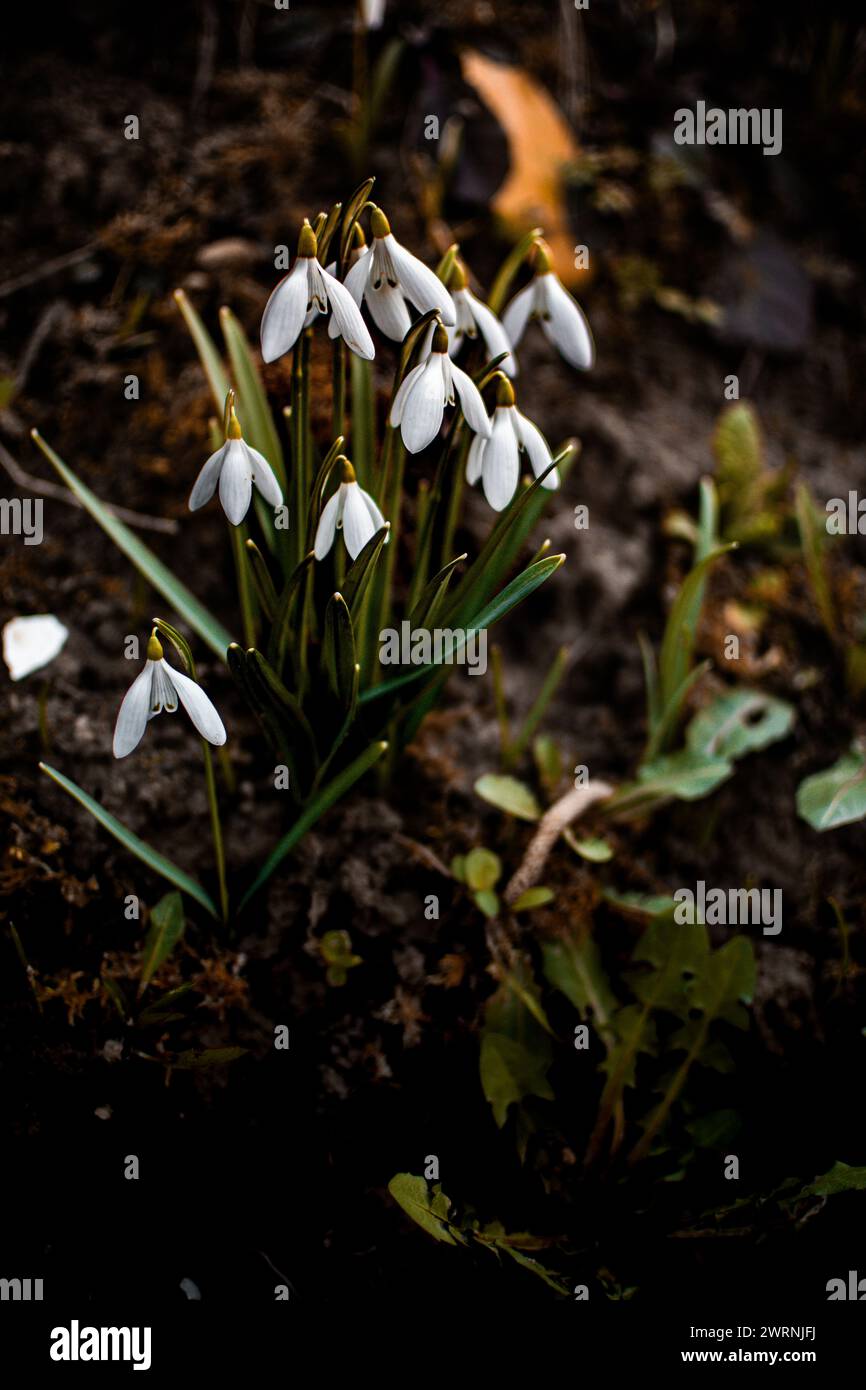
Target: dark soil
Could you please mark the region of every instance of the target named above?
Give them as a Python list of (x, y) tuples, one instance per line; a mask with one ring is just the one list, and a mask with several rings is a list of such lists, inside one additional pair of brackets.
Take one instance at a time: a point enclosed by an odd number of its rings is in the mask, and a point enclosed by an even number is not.
[[(213, 1301), (270, 1299), (278, 1271), (303, 1298), (325, 1298), (349, 1284), (392, 1293), (447, 1284), (544, 1302), (551, 1292), (527, 1275), (434, 1243), (407, 1220), (387, 1195), (388, 1179), (438, 1154), (445, 1192), (511, 1229), (564, 1238), (549, 1263), (596, 1290), (601, 1269), (648, 1302), (684, 1286), (710, 1299), (731, 1286), (822, 1294), (827, 1278), (855, 1267), (853, 1197), (836, 1198), (802, 1230), (774, 1217), (743, 1241), (673, 1237), (730, 1197), (715, 1154), (698, 1156), (685, 1184), (578, 1178), (595, 1092), (576, 1093), (567, 1041), (559, 1045), (535, 1159), (521, 1166), (510, 1130), (497, 1131), (478, 1081), (478, 1028), (491, 981), (482, 919), (435, 865), (482, 842), (516, 868), (531, 832), (481, 803), (472, 785), (499, 757), (489, 682), (458, 677), (383, 798), (372, 778), (312, 831), (232, 938), (191, 914), (184, 947), (161, 981), (196, 980), (195, 1007), (170, 1032), (170, 1049), (240, 1045), (251, 1054), (210, 1074), (172, 1072), (152, 1060), (158, 1037), (125, 1026), (103, 997), (36, 1007), (8, 933), (1, 944), (4, 1194), (29, 1214), (9, 1249), (38, 1254), (54, 1291), (110, 1292), (117, 1274), (112, 1231), (124, 1231), (124, 1276), (144, 1297), (180, 1301), (185, 1277)], [(520, 405), (555, 441), (578, 434), (582, 455), (541, 529), (568, 563), (498, 630), (514, 718), (527, 711), (558, 645), (571, 646), (569, 672), (545, 720), (565, 759), (615, 782), (629, 777), (644, 742), (639, 630), (657, 642), (688, 549), (663, 532), (671, 508), (694, 510), (729, 372), (758, 408), (772, 465), (788, 463), (821, 500), (864, 485), (863, 34), (839, 7), (689, 4), (669, 64), (654, 63), (654, 5), (602, 5), (582, 22), (581, 143), (603, 156), (627, 147), (636, 159), (604, 176), (622, 195), (618, 212), (590, 193), (573, 194), (574, 238), (592, 246), (593, 277), (583, 297), (600, 350), (597, 370), (579, 379), (532, 338), (521, 358)], [(185, 500), (201, 460), (210, 398), (171, 293), (181, 284), (216, 332), (219, 305), (229, 303), (253, 336), (272, 279), (272, 248), (358, 181), (339, 140), (352, 84), (350, 6), (293, 5), (291, 29), (267, 4), (135, 7), (74, 2), (48, 28), (34, 11), (7, 50), (0, 96), (0, 377), (16, 384), (0, 415), (0, 443), (21, 469), (47, 477), (27, 430), (34, 426), (102, 497), (143, 514), (177, 520), (176, 536), (140, 533), (233, 629), (231, 558), (217, 508), (190, 522)], [(866, 1130), (855, 1087), (864, 1059), (862, 970), (841, 983), (833, 897), (850, 925), (852, 959), (863, 961), (864, 863), (859, 825), (818, 837), (794, 811), (797, 783), (842, 753), (865, 714), (845, 693), (840, 655), (824, 635), (800, 564), (790, 561), (787, 603), (774, 610), (755, 654), (780, 653), (761, 686), (797, 706), (792, 737), (745, 762), (714, 797), (614, 831), (616, 859), (601, 871), (557, 851), (546, 877), (562, 905), (591, 899), (598, 881), (648, 894), (696, 881), (781, 887), (786, 909), (782, 936), (755, 941), (761, 973), (750, 1033), (735, 1042), (738, 1068), (717, 1090), (744, 1120), (737, 1149), (750, 1193), (866, 1159)], [(83, 993), (108, 965), (121, 981), (137, 960), (143, 925), (123, 916), (127, 893), (152, 906), (163, 887), (37, 771), (43, 756), (212, 888), (200, 755), (179, 721), (159, 720), (133, 759), (111, 758), (112, 721), (127, 681), (122, 638), (145, 631), (155, 600), (85, 513), (49, 495), (41, 547), (3, 537), (1, 617), (51, 611), (71, 629), (67, 648), (49, 669), (5, 690), (0, 744), (1, 920), (15, 925), (34, 970)], [(549, 4), (395, 5), (408, 46), (367, 163), (402, 240), (435, 256), (441, 232), (418, 219), (426, 156), (410, 116), (464, 99), (455, 52), (463, 41), (521, 62), (565, 102), (573, 98)], [(264, 745), (221, 664), (201, 652), (200, 673), (229, 726), (237, 795), (223, 798), (233, 886), (245, 886), (286, 821)], [(650, 156), (670, 134), (672, 110), (698, 98), (785, 108), (785, 152), (707, 151), (689, 181), (664, 192), (653, 186)], [(492, 116), (478, 110), (466, 122), (459, 192), (442, 214), (484, 285), (506, 248), (487, 217), (503, 143)], [(624, 293), (623, 259), (642, 256), (689, 302), (711, 296), (723, 309), (717, 329)], [(749, 550), (721, 563), (712, 582), (700, 653), (718, 658), (724, 602), (744, 598), (763, 558)], [(317, 939), (345, 927), (362, 962), (341, 989), (327, 985)], [(838, 595), (863, 596), (863, 539), (833, 552)], [(612, 964), (627, 951), (629, 923), (602, 905), (594, 928)], [(463, 541), (475, 548), (488, 521), (483, 502), (471, 498)], [(287, 359), (265, 374), (275, 409), (287, 399)], [(123, 1181), (124, 1155), (139, 1155), (144, 1182)], [(461, 982), (442, 983), (446, 956), (462, 958)], [(128, 112), (141, 118), (139, 142), (122, 138)], [(278, 1023), (292, 1030), (288, 1053), (271, 1046)], [(589, 506), (590, 530), (574, 531), (575, 504)], [(127, 374), (141, 378), (141, 400), (123, 399)], [(573, 1025), (565, 1007), (551, 1018), (566, 1041)], [(440, 919), (424, 918), (426, 895), (440, 896)], [(376, 364), (384, 391), (391, 359)]]

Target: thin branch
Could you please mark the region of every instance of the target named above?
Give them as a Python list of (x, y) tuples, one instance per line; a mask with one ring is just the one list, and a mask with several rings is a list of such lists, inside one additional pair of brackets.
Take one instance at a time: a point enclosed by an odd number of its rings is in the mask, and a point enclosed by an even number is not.
[[(2, 443), (0, 443), (0, 463), (13, 481), (20, 488), (47, 496), (82, 510), (82, 503), (63, 486), (39, 479), (23, 470)], [(173, 535), (179, 533), (177, 520), (150, 516), (109, 504), (104, 504), (107, 511), (127, 524), (142, 529)]]
[(607, 799), (613, 794), (614, 788), (605, 782), (598, 780), (572, 790), (551, 806), (541, 819), (538, 828), (529, 845), (523, 860), (507, 886), (504, 896), (506, 903), (512, 904), (528, 889), (536, 884), (550, 852), (562, 831), (587, 811), (595, 802)]

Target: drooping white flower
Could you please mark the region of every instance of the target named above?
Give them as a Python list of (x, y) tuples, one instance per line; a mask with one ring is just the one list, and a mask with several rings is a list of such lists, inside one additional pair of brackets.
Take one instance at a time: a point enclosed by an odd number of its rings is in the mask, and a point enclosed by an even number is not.
[(373, 535), (387, 524), (373, 498), (361, 488), (356, 479), (354, 468), (348, 459), (342, 458), (342, 472), (340, 486), (323, 508), (317, 529), (314, 544), (314, 555), (317, 560), (322, 560), (332, 548), (337, 531), (342, 530), (345, 545), (353, 561)]
[(481, 395), (471, 378), (459, 367), (450, 361), (448, 354), (448, 333), (440, 323), (433, 331), (428, 358), (408, 373), (395, 396), (390, 415), (390, 425), (401, 430), (403, 441), (410, 453), (418, 453), (431, 443), (441, 428), (445, 406), (456, 404), (455, 389), (467, 424), (478, 435), (488, 439), (490, 432), (490, 423)]
[(283, 495), (279, 484), (267, 460), (243, 440), (241, 428), (235, 412), (232, 407), (228, 424), (226, 443), (211, 455), (203, 466), (193, 487), (188, 504), (191, 511), (199, 510), (211, 499), (219, 482), (220, 502), (229, 521), (236, 526), (243, 520), (249, 508), (253, 483), (267, 503), (274, 508), (283, 505)]
[[(525, 416), (517, 410), (513, 388), (507, 378), (500, 373), (497, 400), (490, 439), (476, 438), (471, 447), (467, 461), (466, 477), (469, 484), (476, 484), (480, 477), (487, 502), (499, 512), (512, 500), (518, 485), (520, 472), (519, 452), (526, 453), (535, 476), (539, 477), (553, 461), (553, 456), (541, 431)], [(555, 468), (543, 479), (542, 486), (552, 491), (560, 486), (559, 471)]]
[(453, 325), (456, 321), (455, 305), (447, 289), (438, 276), (398, 242), (391, 232), (387, 216), (378, 208), (374, 208), (371, 219), (372, 247), (363, 251), (345, 278), (345, 285), (358, 308), (365, 300), (380, 331), (393, 340), (402, 341), (411, 326), (411, 319), (406, 304), (407, 300), (422, 314), (434, 309), (438, 311), (444, 323)]
[(469, 291), (465, 270), (457, 261), (451, 276), (452, 295), (456, 311), (456, 326), (450, 334), (449, 353), (453, 357), (458, 353), (467, 339), (476, 340), (480, 332), (489, 359), (493, 359), (504, 353), (508, 354), (499, 365), (500, 370), (513, 377), (517, 375), (517, 365), (511, 350), (511, 344), (503, 324), (490, 308)]
[(361, 357), (371, 361), (375, 355), (373, 342), (351, 293), (331, 274), (318, 263), (316, 235), (306, 220), (299, 237), (297, 258), (294, 267), (275, 288), (266, 305), (261, 324), (262, 355), (265, 362), (272, 362), (292, 348), (304, 327), (311, 310), (316, 309), (322, 314), (331, 313), (330, 335), (334, 337), (342, 336), (351, 350)]
[(2, 634), (3, 658), (13, 681), (18, 681), (52, 661), (62, 649), (68, 637), (68, 629), (52, 614), (13, 618), (4, 625)]
[(114, 756), (119, 759), (125, 757), (137, 747), (145, 732), (148, 721), (163, 710), (173, 714), (181, 703), (201, 737), (216, 746), (226, 742), (226, 731), (215, 708), (200, 686), (192, 679), (168, 664), (154, 629), (148, 642), (146, 664), (125, 695), (118, 714), (113, 741)]
[(383, 24), (386, 0), (360, 0), (361, 6), (361, 11), (363, 22), (368, 29), (378, 29)]
[(513, 347), (517, 347), (531, 318), (538, 320), (546, 336), (570, 365), (585, 371), (594, 365), (595, 349), (590, 327), (582, 310), (554, 272), (549, 251), (544, 243), (538, 243), (536, 255), (536, 273), (531, 283), (514, 297), (503, 314), (503, 327)]

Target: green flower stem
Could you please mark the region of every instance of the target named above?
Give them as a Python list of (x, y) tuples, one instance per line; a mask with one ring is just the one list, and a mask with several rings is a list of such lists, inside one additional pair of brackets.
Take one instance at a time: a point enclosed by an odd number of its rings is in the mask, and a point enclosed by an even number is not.
[[(460, 412), (456, 410), (447, 432), (445, 442), (438, 463), (424, 513), (423, 526), (419, 527), (419, 537), (412, 577), (407, 608), (411, 612), (429, 577), (433, 532), (443, 488), (448, 462), (455, 441), (459, 436), (461, 421)], [(460, 454), (459, 448), (456, 457)]]
[(400, 439), (394, 440), (395, 431), (388, 426), (386, 441), (386, 451), (391, 444), (388, 460), (390, 479), (386, 479), (386, 491), (383, 487), (385, 503), (383, 514), (390, 523), (389, 540), (383, 551), (383, 563), (380, 567), (378, 604), (371, 605), (371, 617), (379, 617), (368, 634), (370, 683), (375, 685), (382, 676), (382, 668), (377, 658), (378, 634), (389, 625), (392, 603), (392, 589), (400, 529), (400, 517), (405, 459), (405, 449)]
[(229, 527), (236, 573), (238, 596), (241, 613), (245, 646), (252, 647), (257, 646), (256, 617), (256, 608), (246, 550), (246, 526), (242, 523), (236, 527), (229, 522)]
[(215, 861), (218, 879), (220, 908), (223, 922), (227, 922), (229, 915), (229, 903), (226, 879), (226, 867), (223, 837), (218, 804), (213, 762), (209, 744), (202, 739), (207, 795), (210, 815)]
[(342, 338), (338, 338), (334, 341), (333, 350), (333, 395), (332, 438), (345, 434), (346, 363), (346, 349)]
[(466, 462), (471, 443), (471, 437), (467, 430), (461, 439), (455, 467), (452, 475), (442, 544), (440, 569), (453, 558), (454, 538), (462, 501), (465, 479)]

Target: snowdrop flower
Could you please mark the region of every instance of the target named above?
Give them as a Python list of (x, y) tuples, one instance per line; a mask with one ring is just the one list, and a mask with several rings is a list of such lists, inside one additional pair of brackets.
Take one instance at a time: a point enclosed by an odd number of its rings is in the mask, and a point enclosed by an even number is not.
[(275, 288), (266, 305), (261, 324), (262, 355), (265, 362), (272, 362), (292, 348), (304, 327), (310, 311), (315, 308), (323, 315), (331, 311), (332, 321), (329, 330), (332, 337), (342, 336), (351, 350), (361, 357), (372, 361), (375, 355), (373, 343), (357, 305), (348, 290), (318, 262), (316, 235), (306, 219), (298, 240), (298, 252), (294, 267)]
[[(499, 378), (497, 401), (490, 439), (476, 438), (469, 451), (466, 473), (467, 480), (471, 485), (481, 479), (485, 497), (492, 508), (500, 512), (511, 500), (518, 486), (520, 472), (519, 451), (526, 452), (536, 478), (548, 467), (554, 459), (544, 437), (534, 424), (516, 409), (513, 386), (503, 374), (497, 374)], [(560, 486), (558, 469), (552, 469), (541, 485), (552, 490)]]
[(480, 331), (489, 359), (494, 359), (504, 353), (509, 353), (499, 365), (499, 369), (511, 377), (517, 375), (517, 366), (511, 351), (511, 344), (502, 323), (489, 307), (470, 292), (464, 267), (457, 261), (454, 266), (451, 278), (456, 315), (456, 326), (450, 336), (449, 352), (452, 357), (458, 353), (467, 339), (476, 340)]
[(448, 333), (440, 323), (433, 332), (430, 351), (426, 361), (413, 368), (404, 379), (394, 399), (389, 422), (392, 427), (401, 429), (403, 441), (410, 453), (418, 453), (431, 443), (441, 428), (445, 405), (455, 405), (455, 387), (467, 423), (472, 430), (486, 439), (490, 434), (490, 423), (480, 393), (471, 378), (460, 368), (451, 362), (448, 353)]
[(363, 251), (345, 278), (345, 286), (359, 308), (365, 300), (376, 325), (389, 338), (401, 342), (412, 325), (406, 303), (406, 299), (422, 314), (434, 309), (438, 310), (444, 323), (453, 325), (456, 320), (456, 310), (450, 294), (438, 276), (401, 245), (392, 234), (387, 217), (379, 208), (374, 208), (371, 216), (372, 248)]
[(219, 482), (220, 502), (229, 521), (237, 527), (244, 518), (250, 505), (253, 483), (269, 505), (275, 508), (283, 505), (283, 496), (278, 482), (265, 457), (244, 441), (235, 410), (231, 408), (225, 444), (208, 459), (202, 468), (192, 490), (188, 504), (191, 511), (199, 510), (211, 499)]
[(317, 528), (314, 544), (314, 552), (316, 560), (322, 560), (331, 550), (338, 530), (342, 530), (347, 549), (353, 561), (377, 531), (387, 524), (373, 498), (363, 490), (357, 482), (354, 468), (347, 458), (342, 457), (342, 474), (340, 486), (324, 507)]
[(376, 29), (382, 26), (386, 4), (386, 0), (361, 0), (361, 10), (363, 22), (368, 29)]
[(114, 734), (113, 751), (116, 758), (124, 758), (136, 748), (144, 735), (148, 721), (163, 710), (173, 714), (181, 702), (200, 736), (215, 746), (226, 742), (226, 731), (214, 706), (199, 685), (189, 677), (169, 665), (164, 658), (163, 649), (154, 629), (148, 642), (145, 667), (136, 678), (124, 698), (119, 711)]
[(537, 318), (546, 336), (570, 365), (580, 369), (589, 369), (594, 365), (595, 349), (589, 324), (578, 304), (564, 287), (552, 268), (551, 255), (545, 243), (538, 242), (536, 256), (536, 272), (533, 281), (513, 298), (503, 314), (503, 324), (505, 332), (514, 348), (518, 345), (530, 320)]

